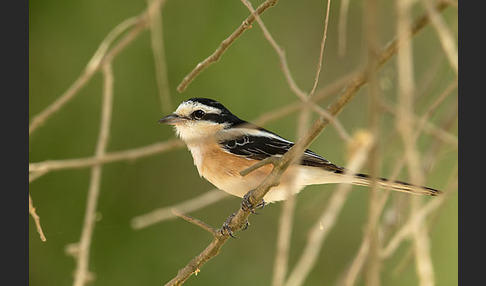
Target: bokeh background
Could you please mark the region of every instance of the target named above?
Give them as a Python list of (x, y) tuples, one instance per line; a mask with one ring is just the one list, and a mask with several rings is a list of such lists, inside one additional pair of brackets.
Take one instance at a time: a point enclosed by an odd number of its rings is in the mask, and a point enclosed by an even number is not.
[[(182, 202), (214, 188), (199, 176), (187, 148), (178, 148), (171, 151), (143, 158), (104, 165), (98, 208), (98, 217), (92, 242), (89, 269), (96, 275), (92, 285), (161, 285), (169, 280), (212, 240), (208, 233), (180, 219), (170, 220), (136, 231), (129, 225), (133, 218), (158, 208)], [(233, 44), (220, 60), (201, 73), (184, 93), (178, 93), (175, 88), (191, 69), (215, 50), (219, 43), (237, 28), (250, 12), (240, 1), (208, 1), (167, 0), (162, 9), (163, 35), (172, 111), (183, 100), (193, 97), (210, 97), (221, 102), (237, 115), (250, 121), (270, 111), (297, 101), (285, 80), (275, 53), (256, 23)], [(127, 18), (138, 15), (146, 9), (147, 1), (70, 0), (29, 1), (29, 114), (31, 119), (59, 97), (80, 75), (98, 46), (113, 28)], [(44, 243), (39, 238), (33, 220), (29, 217), (29, 285), (72, 285), (75, 260), (64, 251), (67, 245), (78, 242), (80, 238), (91, 168), (52, 171), (30, 183), (30, 192), (47, 239)], [(113, 63), (114, 81), (113, 113), (107, 153), (145, 146), (174, 138), (173, 128), (156, 124), (165, 115), (158, 93), (150, 31), (146, 29), (116, 57)], [(204, 266), (198, 276), (189, 278), (185, 285), (270, 285), (274, 262), (278, 220), (282, 205), (277, 203), (265, 207), (260, 215), (250, 216), (250, 229), (238, 233), (240, 239), (228, 241), (219, 255)], [(93, 156), (99, 131), (102, 88), (102, 76), (99, 71), (71, 101), (29, 137), (29, 163)], [(261, 16), (276, 42), (284, 48), (290, 69), (297, 84), (306, 92), (312, 88), (323, 29), (326, 1), (305, 0), (301, 1), (280, 1)], [(358, 251), (367, 219), (368, 189), (354, 187), (334, 228), (320, 251), (319, 259), (304, 285), (335, 285)], [(318, 88), (323, 88), (365, 64), (366, 54), (362, 1), (350, 1), (345, 36), (347, 44), (344, 56), (338, 56), (338, 28), (340, 1), (332, 1), (323, 65)], [(447, 60), (434, 29), (429, 25), (413, 39), (413, 60), (416, 85), (416, 114), (420, 116), (456, 77)], [(454, 193), (430, 219), (431, 252), (437, 285), (458, 285), (458, 224), (457, 189), (453, 188)], [(289, 266), (291, 270), (305, 245), (308, 231), (324, 208), (334, 186), (308, 186), (297, 198)], [(382, 285), (417, 285), (418, 281), (411, 249), (411, 240), (407, 240), (382, 266)], [(457, 148), (443, 143), (428, 166), (427, 185), (440, 189), (449, 186), (457, 166)], [(393, 114), (385, 113), (381, 125), (380, 149), (382, 153), (381, 175), (390, 175), (395, 162), (403, 154), (403, 144), (397, 133)], [(364, 87), (338, 118), (349, 133), (368, 128), (369, 91)], [(310, 148), (332, 162), (342, 165), (346, 164), (346, 146), (332, 127), (327, 127)], [(229, 214), (237, 210), (241, 199), (232, 197), (190, 214), (218, 228)], [(383, 45), (395, 36), (396, 30), (396, 1), (378, 1), (379, 41)], [(389, 103), (397, 102), (396, 58), (392, 58), (378, 73), (382, 97)], [(291, 140), (296, 140), (298, 114), (294, 113), (267, 123), (265, 127)], [(392, 227), (398, 229), (408, 216), (407, 195), (393, 193), (387, 205), (403, 210)], [(431, 121), (439, 124), (457, 105), (457, 88), (438, 108)], [(457, 41), (457, 7), (450, 7), (440, 14)], [(425, 153), (435, 139), (429, 133), (420, 137), (418, 149)], [(413, 15), (422, 15), (426, 9), (419, 0), (413, 7)], [(457, 119), (446, 130), (457, 137)], [(320, 105), (325, 108), (335, 96), (322, 101)], [(398, 178), (408, 180), (405, 168)], [(261, 3), (252, 1), (255, 8)], [(357, 284), (365, 284), (361, 277)]]

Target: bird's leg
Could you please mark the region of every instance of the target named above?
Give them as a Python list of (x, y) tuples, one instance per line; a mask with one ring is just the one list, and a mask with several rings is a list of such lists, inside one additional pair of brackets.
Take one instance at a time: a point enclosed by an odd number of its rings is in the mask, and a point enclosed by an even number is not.
[[(259, 214), (254, 210), (263, 208), (266, 204), (264, 200), (262, 199), (259, 203), (255, 204), (251, 202), (251, 197), (253, 190), (248, 191), (243, 197), (241, 204), (241, 208), (245, 211), (249, 211), (254, 214)], [(222, 235), (225, 235), (225, 233), (234, 238), (238, 238), (234, 235), (234, 231), (230, 226), (230, 225), (237, 212), (235, 212), (230, 215), (223, 224), (219, 231)], [(250, 224), (246, 219), (245, 224), (242, 228), (242, 230), (246, 230)]]
[(251, 190), (245, 194), (241, 203), (241, 206), (243, 210), (248, 210), (254, 214), (259, 214), (254, 210), (258, 208), (260, 209), (264, 207), (265, 206), (265, 202), (262, 198), (262, 201), (257, 204), (255, 204), (250, 201), (253, 190)]
[[(223, 236), (226, 231), (232, 238), (238, 238), (233, 234), (233, 230), (230, 226), (230, 224), (232, 220), (236, 214), (236, 212), (230, 215), (223, 224), (219, 231)], [(245, 221), (245, 225), (242, 229), (242, 230), (246, 230), (248, 228), (249, 224), (248, 220)]]

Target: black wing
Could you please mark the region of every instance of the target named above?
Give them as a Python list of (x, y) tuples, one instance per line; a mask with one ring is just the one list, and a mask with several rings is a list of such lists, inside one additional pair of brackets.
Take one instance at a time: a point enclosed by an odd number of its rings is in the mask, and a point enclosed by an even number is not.
[[(226, 151), (233, 154), (250, 159), (261, 160), (271, 156), (281, 156), (287, 152), (294, 144), (294, 143), (275, 135), (275, 137), (270, 137), (251, 135), (244, 135), (244, 136), (231, 140), (227, 140), (219, 142), (222, 148)], [(331, 171), (338, 172), (342, 172), (343, 168), (336, 166), (312, 151), (308, 149), (306, 149), (302, 157), (300, 164), (302, 165), (318, 167), (323, 167)]]

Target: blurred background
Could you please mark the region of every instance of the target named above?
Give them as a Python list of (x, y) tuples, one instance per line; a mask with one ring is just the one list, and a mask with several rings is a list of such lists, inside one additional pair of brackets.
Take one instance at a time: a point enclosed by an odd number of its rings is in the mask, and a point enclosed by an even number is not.
[[(163, 38), (170, 104), (163, 105), (159, 96), (150, 29), (145, 29), (115, 57), (113, 62), (114, 90), (113, 109), (107, 153), (133, 149), (173, 139), (175, 135), (171, 127), (156, 124), (158, 120), (177, 107), (180, 102), (191, 97), (208, 97), (218, 100), (241, 118), (251, 121), (279, 108), (299, 102), (283, 76), (277, 55), (256, 23), (232, 44), (219, 61), (206, 69), (181, 94), (175, 89), (186, 74), (217, 48), (221, 41), (231, 34), (250, 13), (240, 1), (166, 1), (162, 7)], [(126, 160), (103, 165), (96, 224), (90, 249), (89, 270), (95, 275), (91, 285), (162, 285), (175, 276), (178, 270), (205, 248), (212, 239), (207, 232), (180, 219), (169, 220), (138, 230), (131, 228), (131, 219), (157, 209), (183, 202), (211, 190), (213, 186), (198, 175), (190, 154), (184, 146), (134, 160)], [(29, 112), (30, 121), (64, 93), (81, 74), (102, 41), (121, 21), (141, 14), (147, 7), (147, 1), (68, 0), (29, 1)], [(29, 285), (72, 285), (75, 260), (66, 253), (66, 247), (80, 240), (91, 169), (86, 167), (52, 171), (32, 181), (29, 190), (47, 240), (41, 242), (33, 219), (29, 217)], [(206, 264), (198, 275), (189, 279), (185, 285), (271, 285), (282, 202), (265, 206), (260, 215), (251, 215), (249, 230), (236, 233), (240, 239), (228, 241), (218, 256)], [(437, 139), (432, 132), (421, 134), (417, 144), (427, 176), (425, 185), (451, 192), (443, 204), (427, 218), (430, 235), (430, 253), (434, 269), (436, 285), (458, 285), (458, 225), (457, 188), (453, 185), (457, 176), (457, 146)], [(90, 157), (94, 156), (100, 125), (103, 76), (98, 71), (75, 97), (29, 136), (29, 163)], [(298, 86), (309, 93), (313, 85), (325, 19), (326, 1), (307, 0), (303, 1), (280, 1), (261, 16), (275, 40), (285, 51), (289, 67)], [(369, 189), (354, 186), (335, 224), (323, 245), (318, 259), (304, 285), (336, 285), (353, 260), (362, 242), (368, 214)], [(362, 1), (350, 1), (347, 14), (344, 49), (339, 43), (340, 1), (332, 1), (327, 37), (318, 89), (325, 88), (365, 65), (367, 56)], [(456, 79), (457, 75), (449, 63), (435, 29), (430, 24), (413, 38), (413, 65), (416, 88), (414, 108), (417, 116), (421, 116)], [(293, 268), (305, 245), (308, 232), (324, 209), (335, 185), (309, 186), (297, 196), (289, 260), (289, 271)], [(406, 239), (393, 254), (382, 262), (380, 276), (382, 285), (418, 285), (411, 240)], [(394, 112), (384, 112), (380, 126), (379, 150), (381, 154), (380, 175), (386, 177), (393, 173), (395, 164), (404, 154), (403, 143), (395, 127)], [(337, 117), (350, 135), (358, 130), (369, 128), (369, 92), (365, 86)], [(346, 164), (346, 145), (333, 126), (328, 126), (309, 148), (341, 167)], [(430, 122), (457, 140), (457, 89), (453, 88), (430, 117)], [(388, 199), (385, 214), (392, 214), (392, 219), (383, 215), (390, 229), (383, 243), (407, 221), (410, 209), (408, 195), (394, 192)], [(218, 228), (230, 214), (238, 209), (241, 199), (230, 197), (190, 214)], [(382, 47), (396, 35), (396, 1), (378, 1), (378, 41)], [(377, 72), (381, 98), (392, 106), (398, 104), (396, 56)], [(298, 112), (264, 123), (264, 127), (292, 140), (297, 140)], [(457, 42), (457, 6), (452, 5), (439, 14)], [(417, 17), (426, 12), (423, 0), (412, 5), (413, 16)], [(339, 95), (338, 91), (318, 103), (325, 108)], [(410, 181), (407, 170), (403, 167), (397, 179)], [(365, 285), (365, 280), (361, 274), (356, 285)], [(262, 2), (251, 1), (255, 8)], [(435, 198), (423, 198), (424, 204)]]

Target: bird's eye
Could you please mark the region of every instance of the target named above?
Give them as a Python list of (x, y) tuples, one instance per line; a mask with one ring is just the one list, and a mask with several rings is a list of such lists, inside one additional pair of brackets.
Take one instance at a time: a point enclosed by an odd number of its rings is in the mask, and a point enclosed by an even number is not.
[(198, 120), (203, 118), (205, 114), (206, 113), (202, 110), (197, 110), (193, 112), (192, 115), (194, 119), (198, 119)]

